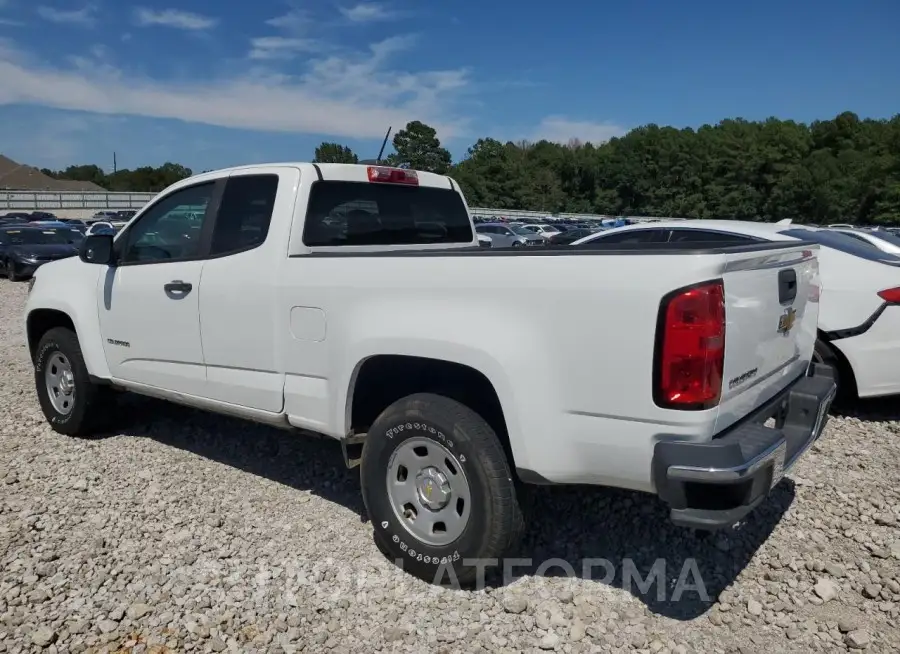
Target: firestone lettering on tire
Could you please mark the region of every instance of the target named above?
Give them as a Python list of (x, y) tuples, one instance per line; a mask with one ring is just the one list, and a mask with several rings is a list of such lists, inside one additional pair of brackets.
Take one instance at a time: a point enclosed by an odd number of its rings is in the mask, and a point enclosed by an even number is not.
[[(448, 438), (444, 433), (434, 427), (422, 422), (407, 422), (393, 427), (385, 431), (385, 436), (390, 439), (404, 431), (411, 430), (425, 431), (434, 436), (448, 447), (453, 448), (454, 444), (452, 440)], [(460, 461), (464, 463), (464, 456)]]

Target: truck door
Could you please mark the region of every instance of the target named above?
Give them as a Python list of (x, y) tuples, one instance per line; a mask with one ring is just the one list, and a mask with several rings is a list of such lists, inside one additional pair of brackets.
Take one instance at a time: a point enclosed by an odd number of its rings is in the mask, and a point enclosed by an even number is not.
[(204, 395), (206, 373), (200, 334), (199, 293), (200, 280), (208, 245), (213, 199), (221, 182), (207, 182), (181, 188), (158, 200), (134, 223), (116, 239), (117, 263), (99, 278), (98, 309), (104, 349), (113, 378), (198, 396)]
[(295, 191), (300, 182), (300, 169), (285, 167), (255, 167), (233, 172), (227, 180), (212, 236), (210, 258), (205, 264), (199, 294), (203, 350), (207, 369), (207, 397), (232, 404), (275, 413), (281, 412), (284, 402), (284, 368), (277, 355), (279, 335), (288, 331), (290, 311), (278, 312), (279, 275), (285, 258), (294, 209)]

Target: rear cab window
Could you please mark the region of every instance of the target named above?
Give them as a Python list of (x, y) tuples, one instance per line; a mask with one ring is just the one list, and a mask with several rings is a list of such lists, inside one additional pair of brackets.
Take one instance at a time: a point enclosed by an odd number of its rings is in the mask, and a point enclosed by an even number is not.
[(409, 186), (348, 181), (316, 181), (311, 188), (303, 234), (303, 243), (309, 247), (457, 244), (461, 246), (472, 243), (475, 237), (467, 210), (460, 194), (454, 190), (423, 186)]

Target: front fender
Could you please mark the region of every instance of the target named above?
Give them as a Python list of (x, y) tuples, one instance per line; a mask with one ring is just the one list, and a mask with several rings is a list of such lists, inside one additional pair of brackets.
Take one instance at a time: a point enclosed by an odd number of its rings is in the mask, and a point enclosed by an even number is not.
[(36, 271), (34, 284), (28, 298), (25, 309), (26, 343), (30, 351), (35, 344), (29, 342), (28, 320), (30, 315), (39, 310), (57, 311), (67, 315), (74, 325), (86, 366), (92, 376), (102, 379), (110, 379), (110, 375), (102, 340), (97, 303), (97, 286), (103, 267), (84, 263), (76, 257), (45, 264)]

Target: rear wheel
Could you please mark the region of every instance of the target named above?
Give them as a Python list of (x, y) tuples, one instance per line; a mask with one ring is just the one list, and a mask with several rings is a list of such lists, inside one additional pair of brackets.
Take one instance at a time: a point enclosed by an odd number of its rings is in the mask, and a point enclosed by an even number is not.
[(375, 421), (366, 437), (361, 464), (361, 482), (363, 497), (380, 548), (413, 575), (430, 583), (468, 585), (475, 581), (479, 570), (498, 565), (500, 559), (521, 536), (524, 524), (515, 484), (502, 444), (491, 427), (477, 414), (463, 404), (440, 395), (416, 394), (401, 399), (388, 407)]
[(14, 262), (7, 260), (5, 266), (7, 279), (12, 282), (18, 281), (19, 277), (16, 272)]
[(47, 420), (53, 429), (59, 433), (74, 436), (87, 436), (98, 430), (112, 410), (112, 394), (109, 388), (92, 382), (85, 364), (77, 337), (71, 330), (64, 328), (53, 328), (43, 335), (38, 345), (34, 363), (36, 389), (40, 405)]

